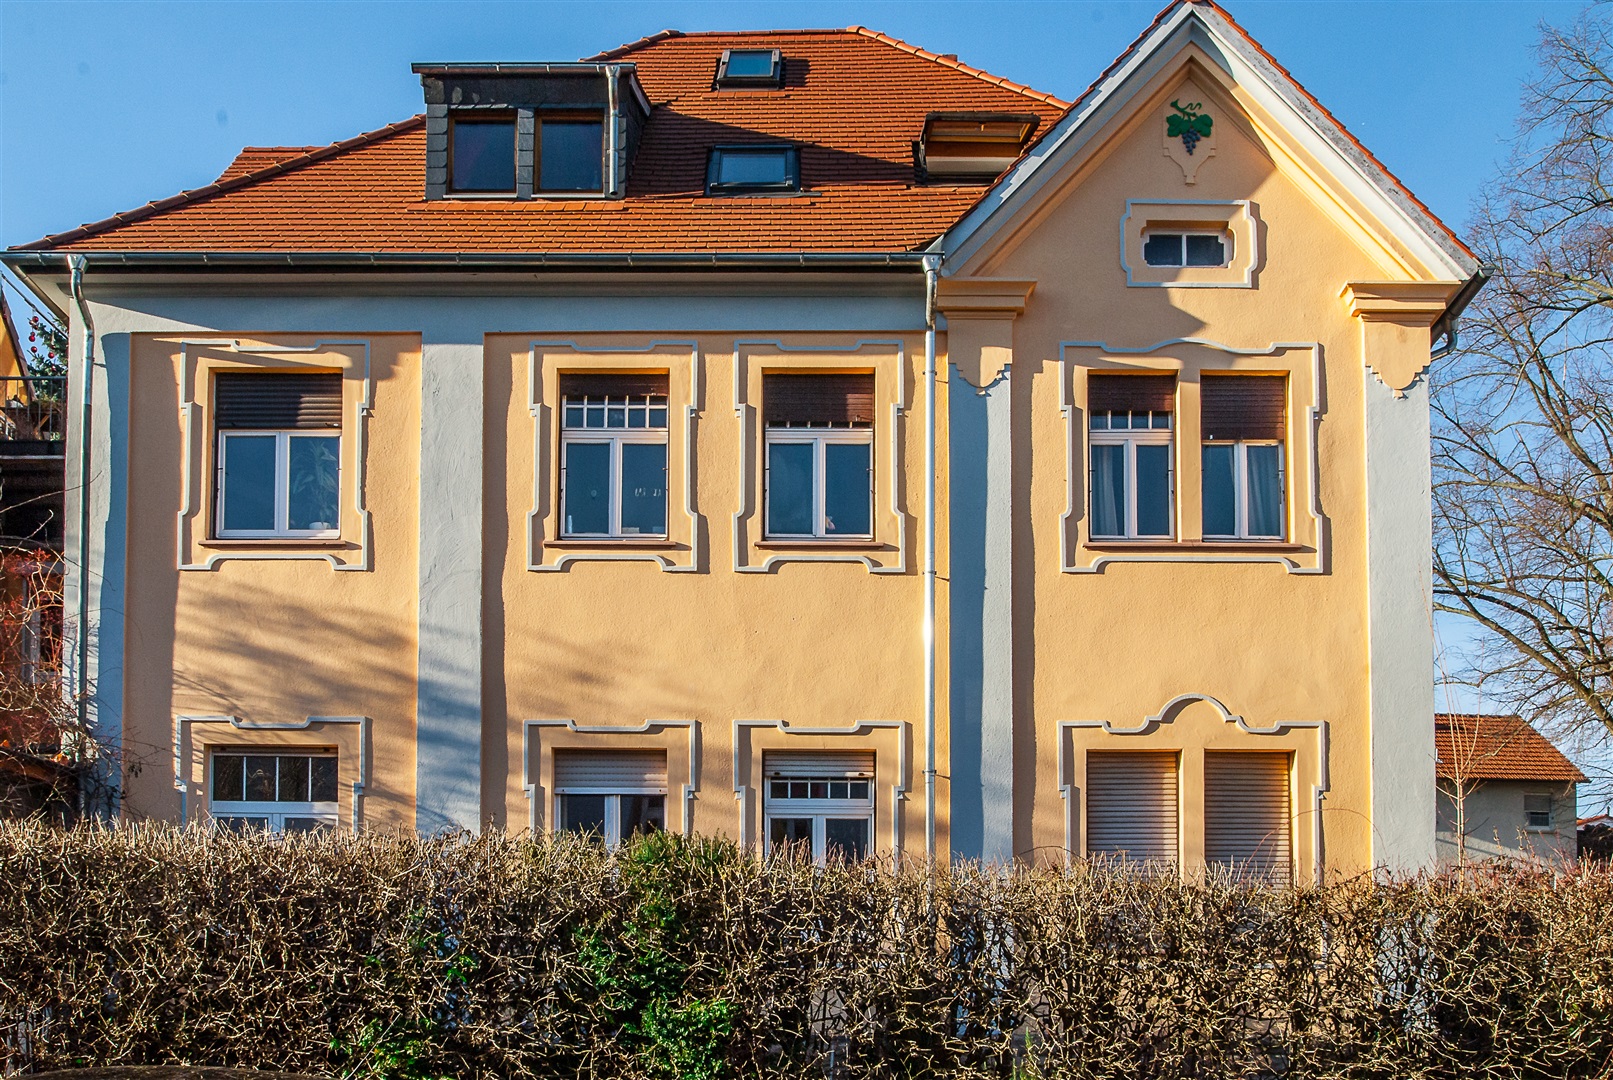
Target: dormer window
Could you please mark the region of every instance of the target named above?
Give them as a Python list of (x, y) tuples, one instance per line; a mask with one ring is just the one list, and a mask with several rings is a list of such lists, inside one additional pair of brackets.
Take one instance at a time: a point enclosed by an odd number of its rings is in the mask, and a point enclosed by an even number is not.
[(537, 192), (600, 192), (603, 185), (603, 147), (604, 123), (599, 113), (541, 113), (539, 124), (537, 183)]
[(450, 190), (459, 193), (514, 193), (516, 189), (516, 121), (514, 115), (501, 113), (455, 117), (451, 125), (450, 156)]
[(724, 51), (720, 59), (715, 83), (718, 88), (755, 87), (777, 87), (781, 85), (782, 64), (780, 51), (776, 49), (732, 49)]
[(1020, 156), (1040, 121), (1033, 114), (959, 113), (932, 113), (927, 117), (922, 137), (914, 146), (921, 179), (934, 182), (959, 183), (985, 183), (994, 180)]
[(791, 192), (800, 190), (798, 151), (794, 146), (727, 146), (713, 148), (708, 165), (708, 194)]

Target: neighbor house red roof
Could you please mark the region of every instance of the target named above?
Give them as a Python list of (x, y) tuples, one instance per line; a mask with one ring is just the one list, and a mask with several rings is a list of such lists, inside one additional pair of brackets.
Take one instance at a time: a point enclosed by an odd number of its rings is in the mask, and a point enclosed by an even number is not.
[[(653, 109), (622, 200), (424, 200), (425, 132), (420, 117), (327, 147), (248, 147), (214, 184), (27, 245), (27, 249), (202, 251), (409, 252), (413, 253), (807, 251), (901, 252), (923, 247), (946, 230), (981, 196), (980, 186), (917, 185), (911, 149), (931, 111), (992, 111), (1036, 114), (1043, 131), (1069, 107), (1066, 102), (860, 27), (837, 30), (686, 34), (667, 30), (597, 57), (632, 62)], [(704, 192), (708, 148), (716, 144), (788, 139), (800, 146), (802, 192), (788, 196), (708, 197)], [(785, 84), (776, 90), (714, 90), (712, 81), (723, 49), (763, 45), (783, 51)]]
[(1539, 781), (1584, 782), (1586, 778), (1548, 739), (1518, 717), (1513, 715), (1441, 714), (1434, 718), (1438, 776), (1443, 779), (1479, 780), (1484, 779)]

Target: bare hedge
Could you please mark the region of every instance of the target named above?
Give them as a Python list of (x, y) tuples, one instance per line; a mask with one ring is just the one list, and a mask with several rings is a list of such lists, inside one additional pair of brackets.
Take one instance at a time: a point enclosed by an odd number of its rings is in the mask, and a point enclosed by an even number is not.
[(64, 830), (0, 823), (0, 1050), (5, 1071), (159, 1063), (257, 1067), (341, 1077), (715, 1078), (719, 1077), (1464, 1078), (1604, 1077), (1613, 1072), (1613, 879), (1604, 871), (1499, 870), (1383, 884), (1364, 878), (1303, 890), (1224, 881), (1201, 884), (1093, 869), (941, 872), (755, 861), (726, 842), (655, 837), (612, 855), (586, 845), (491, 836), (437, 840), (385, 835), (265, 839), (157, 828)]

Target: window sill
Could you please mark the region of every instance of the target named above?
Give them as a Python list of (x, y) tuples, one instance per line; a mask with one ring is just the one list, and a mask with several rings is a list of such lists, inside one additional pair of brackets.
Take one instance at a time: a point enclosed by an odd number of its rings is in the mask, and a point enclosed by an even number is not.
[(568, 538), (548, 540), (543, 541), (544, 546), (560, 549), (578, 549), (583, 550), (608, 548), (678, 549), (684, 547), (680, 542), (661, 538)]
[(891, 545), (870, 538), (850, 539), (826, 538), (814, 538), (786, 539), (774, 538), (755, 542), (754, 546), (760, 549), (816, 549), (825, 548), (882, 551), (894, 550)]
[(1249, 551), (1268, 552), (1305, 552), (1313, 550), (1310, 546), (1279, 541), (1241, 540), (1209, 541), (1180, 541), (1168, 540), (1110, 540), (1088, 541), (1082, 545), (1087, 550), (1106, 552), (1158, 551), (1237, 552)]
[(357, 546), (340, 537), (327, 538), (274, 537), (265, 538), (244, 538), (210, 539), (199, 541), (198, 546), (205, 548), (341, 548)]

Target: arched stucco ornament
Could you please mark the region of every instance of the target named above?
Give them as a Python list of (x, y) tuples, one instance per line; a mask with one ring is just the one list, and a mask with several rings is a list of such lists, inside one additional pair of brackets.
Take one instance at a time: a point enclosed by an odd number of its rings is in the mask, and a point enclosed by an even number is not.
[(1399, 397), (1425, 372), (1430, 362), (1431, 328), (1443, 315), (1462, 286), (1458, 281), (1359, 282), (1347, 282), (1341, 294), (1348, 304), (1350, 313), (1361, 322), (1363, 361), (1379, 380)]

